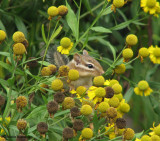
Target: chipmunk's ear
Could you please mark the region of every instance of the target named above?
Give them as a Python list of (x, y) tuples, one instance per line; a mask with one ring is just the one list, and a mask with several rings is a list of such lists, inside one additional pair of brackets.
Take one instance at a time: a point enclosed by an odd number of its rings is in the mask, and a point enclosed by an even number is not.
[(83, 55), (88, 55), (88, 52), (85, 50), (83, 50)]
[(76, 53), (76, 55), (75, 53), (73, 58), (77, 65), (81, 62), (81, 55), (80, 55)]

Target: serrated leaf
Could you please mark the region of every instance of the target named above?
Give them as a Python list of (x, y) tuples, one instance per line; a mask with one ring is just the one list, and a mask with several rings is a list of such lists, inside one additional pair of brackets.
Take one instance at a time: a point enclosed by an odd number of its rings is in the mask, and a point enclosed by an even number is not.
[(93, 27), (90, 29), (97, 32), (106, 33), (111, 33), (113, 32), (109, 29), (99, 26), (95, 27)]
[(78, 22), (77, 18), (75, 14), (68, 3), (67, 0), (66, 1), (66, 5), (68, 9), (68, 14), (66, 15), (66, 19), (68, 24), (72, 31), (74, 36), (76, 38), (76, 42), (78, 40), (79, 36), (79, 31)]
[(106, 8), (103, 13), (102, 16), (107, 15), (113, 12), (113, 9), (112, 11), (111, 6), (110, 6)]
[(56, 38), (58, 36), (62, 29), (62, 28), (61, 24), (55, 32), (53, 31), (48, 43), (50, 44), (52, 40)]

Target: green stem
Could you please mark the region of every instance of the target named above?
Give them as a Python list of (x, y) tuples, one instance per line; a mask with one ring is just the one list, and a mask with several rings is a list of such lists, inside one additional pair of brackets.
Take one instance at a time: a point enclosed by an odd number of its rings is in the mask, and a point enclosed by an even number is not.
[(137, 55), (137, 57), (131, 60), (124, 65), (129, 65), (130, 64), (134, 61), (138, 59), (139, 57)]
[(103, 5), (104, 5), (105, 1), (102, 2), (93, 8), (89, 11), (80, 16), (80, 19), (84, 18), (86, 16), (97, 9)]
[(98, 16), (96, 18), (91, 25), (84, 34), (80, 37), (78, 41), (76, 41), (76, 42), (71, 50), (71, 52), (72, 52), (74, 48), (78, 45), (79, 41), (80, 43), (82, 39), (87, 35), (91, 28), (92, 28), (102, 15), (104, 11), (104, 10), (106, 7), (108, 3), (105, 1), (107, 3), (105, 4), (104, 5)]
[(10, 86), (9, 91), (7, 95), (8, 99), (7, 100), (7, 104), (4, 112), (3, 115), (4, 119), (7, 115), (7, 114), (10, 110), (9, 109), (11, 101), (11, 100), (12, 86), (11, 88)]
[[(39, 70), (39, 74), (37, 75), (41, 75), (40, 74), (43, 64), (45, 58), (50, 44), (51, 42), (50, 38), (48, 42), (47, 43), (47, 44), (43, 58), (40, 69)], [(53, 31), (53, 33), (54, 33), (59, 23), (59, 19), (56, 23), (56, 25)]]

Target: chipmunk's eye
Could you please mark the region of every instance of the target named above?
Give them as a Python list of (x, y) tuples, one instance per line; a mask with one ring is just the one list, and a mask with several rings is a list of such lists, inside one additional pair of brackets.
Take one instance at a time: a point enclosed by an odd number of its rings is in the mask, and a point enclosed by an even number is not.
[(93, 65), (91, 64), (87, 64), (88, 68), (93, 68)]

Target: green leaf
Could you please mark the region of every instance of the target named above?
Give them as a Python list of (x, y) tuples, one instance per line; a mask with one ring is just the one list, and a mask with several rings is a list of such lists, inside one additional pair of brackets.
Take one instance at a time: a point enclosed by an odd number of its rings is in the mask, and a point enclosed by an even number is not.
[[(6, 69), (10, 72), (13, 73), (13, 72), (15, 68), (10, 65), (5, 63), (1, 61), (0, 62), (0, 66), (1, 66)], [(15, 73), (17, 74), (24, 75), (24, 72), (22, 71), (18, 68), (17, 67)]]
[(41, 116), (45, 114), (43, 113), (45, 113), (47, 109), (46, 110), (46, 105), (42, 105), (42, 106), (36, 108), (25, 118), (28, 119), (37, 118), (37, 116)]
[(126, 28), (129, 24), (133, 22), (133, 20), (129, 20), (129, 21), (124, 22), (115, 26), (109, 29), (114, 30), (120, 30)]
[(23, 32), (25, 36), (26, 38), (27, 36), (27, 30), (25, 25), (21, 19), (17, 16), (15, 16), (15, 23), (19, 31)]
[(42, 62), (42, 61), (38, 61), (39, 65), (40, 64), (46, 65), (44, 66), (47, 66), (51, 64), (45, 61), (43, 61), (43, 64)]
[(160, 82), (158, 82), (148, 81), (149, 85), (151, 88), (160, 90)]
[(77, 18), (75, 14), (68, 3), (67, 0), (66, 1), (66, 5), (68, 9), (68, 14), (66, 15), (66, 19), (68, 24), (72, 31), (74, 36), (76, 38), (76, 42), (78, 40), (79, 36), (79, 31), (78, 22)]
[(95, 27), (93, 27), (90, 29), (97, 32), (106, 33), (111, 33), (113, 32), (109, 29), (99, 26)]
[(113, 10), (111, 10), (111, 6), (110, 6), (106, 8), (103, 13), (102, 16), (107, 15), (113, 12)]
[(116, 51), (114, 47), (110, 44), (111, 43), (103, 39), (97, 38), (98, 41), (106, 46), (108, 46), (110, 48), (113, 55), (114, 61), (116, 58)]
[(0, 56), (1, 55), (5, 56), (10, 57), (10, 53), (6, 52), (0, 52)]
[(6, 33), (6, 30), (4, 25), (0, 19), (0, 29), (5, 31)]
[(50, 44), (50, 42), (58, 36), (62, 29), (62, 28), (61, 24), (55, 32), (53, 31), (49, 41), (48, 43)]
[(42, 29), (41, 27), (42, 35), (43, 39), (46, 44), (47, 42), (47, 41), (44, 29), (44, 24), (42, 24)]
[(131, 98), (134, 93), (134, 88), (132, 87), (130, 87), (128, 91), (125, 93), (124, 98), (126, 102), (129, 102)]
[(71, 113), (70, 112), (69, 108), (68, 110), (65, 110), (55, 114), (54, 117), (56, 117), (67, 114), (67, 113)]

